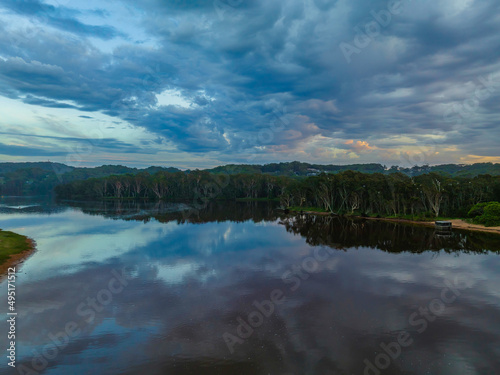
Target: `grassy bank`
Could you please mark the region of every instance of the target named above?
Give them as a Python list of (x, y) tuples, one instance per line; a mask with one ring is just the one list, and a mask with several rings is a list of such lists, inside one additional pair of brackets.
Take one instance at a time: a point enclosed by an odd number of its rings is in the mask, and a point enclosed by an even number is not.
[(8, 231), (4, 231), (0, 229), (0, 278), (9, 267), (11, 267), (18, 263), (33, 252), (35, 249), (35, 245), (34, 241), (24, 236)]

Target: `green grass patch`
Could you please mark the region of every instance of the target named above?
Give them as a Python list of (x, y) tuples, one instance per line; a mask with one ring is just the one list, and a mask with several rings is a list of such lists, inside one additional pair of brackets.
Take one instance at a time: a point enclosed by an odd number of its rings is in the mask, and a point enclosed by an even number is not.
[(8, 260), (11, 255), (17, 254), (30, 249), (30, 245), (28, 241), (27, 237), (12, 232), (6, 231), (2, 231), (0, 228), (0, 264), (4, 263)]

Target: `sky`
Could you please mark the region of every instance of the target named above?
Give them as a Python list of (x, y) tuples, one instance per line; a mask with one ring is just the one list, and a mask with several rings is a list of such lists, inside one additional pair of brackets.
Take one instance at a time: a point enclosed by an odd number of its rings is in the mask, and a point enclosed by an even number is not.
[(496, 0), (287, 0), (145, 0), (141, 1), (49, 0), (1, 0), (0, 5), (0, 161), (53, 161), (75, 166), (118, 164), (139, 167), (158, 165), (185, 168), (206, 168), (229, 163), (259, 164), (295, 160), (323, 164), (377, 163), (407, 167), (425, 164), (500, 162), (500, 2)]

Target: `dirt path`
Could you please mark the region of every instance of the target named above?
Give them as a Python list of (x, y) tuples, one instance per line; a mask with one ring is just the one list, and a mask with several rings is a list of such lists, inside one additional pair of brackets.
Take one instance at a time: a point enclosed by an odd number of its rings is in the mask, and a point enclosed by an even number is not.
[(468, 223), (462, 220), (458, 219), (449, 220), (453, 223), (452, 224), (453, 228), (464, 229), (478, 231), (495, 233), (499, 233), (500, 235), (500, 226), (492, 227), (487, 227), (480, 225)]
[[(460, 219), (445, 220), (452, 222), (452, 229), (463, 229), (468, 230), (485, 232), (492, 233), (496, 233), (500, 234), (500, 226), (494, 227), (486, 227), (482, 225), (468, 223)], [(436, 223), (432, 222), (416, 221), (402, 219), (380, 218), (366, 218), (364, 219), (390, 221), (394, 222), (407, 223), (423, 225), (434, 227)]]

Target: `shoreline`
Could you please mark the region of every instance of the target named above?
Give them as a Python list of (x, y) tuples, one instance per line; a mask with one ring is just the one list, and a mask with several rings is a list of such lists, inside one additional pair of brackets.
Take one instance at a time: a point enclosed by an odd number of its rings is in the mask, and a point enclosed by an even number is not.
[[(8, 269), (12, 267), (16, 267), (25, 261), (37, 250), (36, 243), (33, 239), (24, 236), (26, 243), (26, 248), (20, 252), (10, 255), (4, 262), (0, 264), (0, 282), (4, 281), (4, 279), (8, 273)], [(16, 268), (16, 274), (19, 270)], [(0, 233), (2, 232), (0, 229)]]
[[(451, 219), (446, 221), (452, 222), (452, 229), (456, 229), (473, 231), (480, 232), (493, 233), (500, 234), (500, 226), (491, 227), (487, 227), (478, 224), (468, 223), (461, 219)], [(422, 221), (405, 219), (377, 217), (365, 217), (353, 215), (352, 216), (346, 215), (345, 218), (350, 218), (370, 220), (391, 222), (402, 223), (417, 225), (422, 225), (432, 227), (436, 226), (435, 225), (434, 221)], [(331, 214), (327, 212), (304, 211), (305, 214), (312, 214), (316, 215), (327, 216)], [(291, 211), (291, 213), (298, 213), (298, 211)]]
[[(446, 221), (452, 222), (452, 229), (457, 229), (475, 231), (480, 232), (495, 233), (500, 234), (500, 226), (492, 227), (487, 227), (478, 224), (468, 223), (461, 219), (451, 219)], [(358, 216), (354, 216), (355, 218), (373, 220), (379, 220), (396, 222), (413, 224), (422, 225), (432, 227), (436, 226), (434, 222), (422, 221), (402, 219), (388, 218), (365, 218)]]

